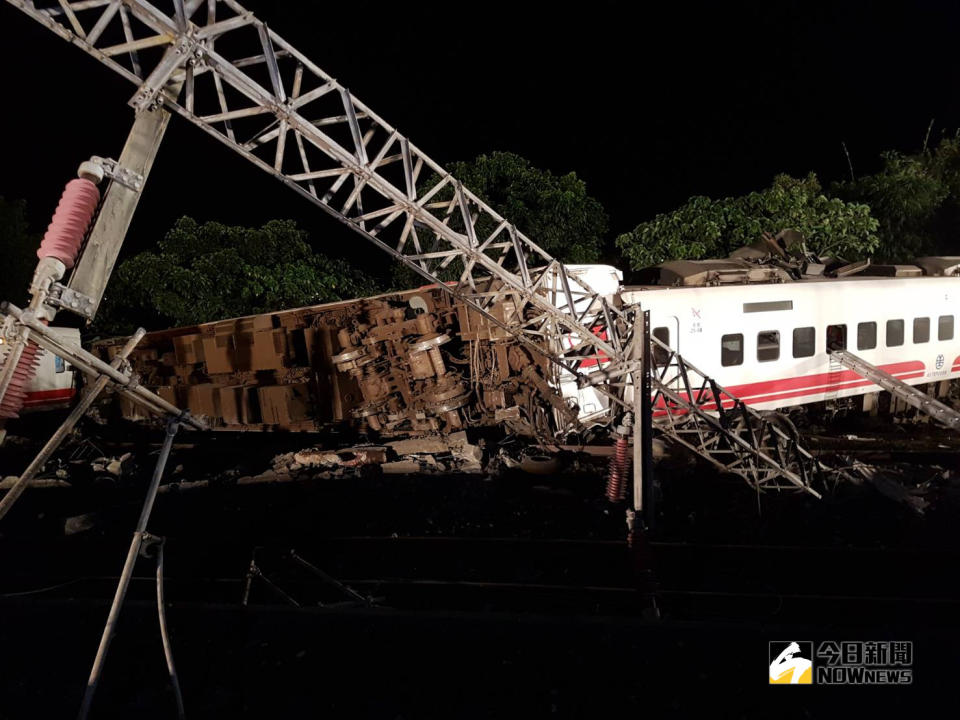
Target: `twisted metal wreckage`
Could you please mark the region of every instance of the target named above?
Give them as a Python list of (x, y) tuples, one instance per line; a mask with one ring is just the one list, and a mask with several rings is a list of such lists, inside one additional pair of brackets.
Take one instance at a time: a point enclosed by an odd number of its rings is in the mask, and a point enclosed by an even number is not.
[[(111, 383), (125, 399), (151, 413), (179, 417), (198, 429), (207, 424), (177, 407), (175, 395), (147, 391), (120, 354), (109, 363), (46, 329), (60, 309), (93, 319), (171, 113), (184, 117), (435, 285), (417, 298), (379, 298), (364, 302), (361, 316), (336, 329), (332, 361), (361, 386), (363, 401), (353, 410), (373, 428), (405, 420), (412, 431), (446, 430), (468, 423), (479, 413), (542, 438), (609, 429), (623, 443), (633, 437), (635, 487), (631, 504), (642, 506), (643, 430), (649, 423), (651, 401), (659, 409), (654, 431), (761, 489), (792, 488), (819, 495), (811, 484), (824, 469), (783, 424), (750, 409), (647, 332), (643, 307), (623, 304), (617, 294), (592, 288), (581, 269), (563, 265), (492, 209), (312, 61), (233, 0), (174, 0), (156, 5), (140, 0), (97, 0), (51, 3), (7, 1), (133, 83), (135, 122), (118, 161), (92, 157), (66, 191), (50, 231), (42, 245), (29, 308), (3, 304), (8, 353), (0, 379), (0, 396), (14, 399), (31, 373), (38, 347), (54, 352), (97, 380), (94, 393)], [(386, 349), (393, 373), (373, 372), (376, 345)], [(468, 371), (450, 367), (440, 349), (458, 345), (453, 361), (473, 358)], [(109, 181), (96, 213), (97, 182)], [(460, 277), (451, 283), (440, 279), (453, 268)], [(29, 472), (6, 498), (20, 494)], [(322, 342), (332, 346), (335, 322)], [(588, 411), (575, 402), (589, 394)], [(573, 386), (576, 397), (557, 390)], [(410, 382), (398, 382), (398, 367)], [(650, 392), (632, 392), (646, 383)], [(67, 283), (60, 282), (75, 263)]]
[[(648, 445), (653, 431), (760, 490), (795, 489), (820, 497), (814, 485), (828, 470), (802, 446), (791, 426), (776, 415), (753, 410), (649, 332), (646, 309), (630, 302), (595, 269), (563, 265), (513, 226), (311, 60), (233, 0), (87, 0), (48, 2), (7, 1), (134, 84), (134, 123), (118, 160), (92, 157), (68, 185), (41, 245), (28, 308), (2, 303), (5, 357), (0, 376), (0, 417), (16, 417), (42, 350), (57, 354), (93, 380), (66, 420), (0, 501), (0, 519), (108, 385), (133, 409), (168, 419), (167, 432), (87, 686), (80, 717), (87, 716), (139, 551), (154, 540), (145, 532), (174, 434), (182, 424), (198, 430), (257, 422), (293, 425), (302, 418), (283, 414), (297, 397), (310, 396), (322, 419), (352, 419), (382, 433), (450, 432), (471, 425), (500, 424), (546, 443), (611, 433), (616, 443), (609, 497), (629, 500), (628, 521), (649, 507)], [(228, 321), (154, 335), (144, 346), (142, 329), (128, 339), (87, 350), (49, 328), (59, 311), (69, 311), (89, 321), (94, 318), (171, 114), (184, 117), (423, 277), (430, 286), (406, 293)], [(633, 492), (628, 494), (628, 464), (633, 455)], [(199, 417), (183, 407), (216, 409)], [(168, 667), (174, 684), (177, 677), (168, 651)], [(161, 632), (166, 636), (160, 595)]]

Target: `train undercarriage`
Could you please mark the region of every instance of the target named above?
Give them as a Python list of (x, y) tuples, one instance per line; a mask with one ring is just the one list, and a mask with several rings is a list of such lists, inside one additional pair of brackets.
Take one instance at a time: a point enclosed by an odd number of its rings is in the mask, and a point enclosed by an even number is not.
[[(415, 290), (148, 333), (129, 357), (141, 383), (173, 404), (205, 419), (212, 428), (225, 430), (312, 431), (334, 424), (345, 424), (387, 437), (455, 432), (465, 428), (502, 425), (510, 432), (555, 443), (557, 431), (576, 422), (580, 410), (577, 397), (562, 397), (547, 361), (524, 348), (501, 328), (433, 285)], [(95, 341), (93, 351), (105, 361), (111, 361), (126, 339)], [(117, 411), (128, 420), (146, 419), (143, 408), (120, 397)], [(509, 307), (497, 306), (493, 312), (511, 312)]]

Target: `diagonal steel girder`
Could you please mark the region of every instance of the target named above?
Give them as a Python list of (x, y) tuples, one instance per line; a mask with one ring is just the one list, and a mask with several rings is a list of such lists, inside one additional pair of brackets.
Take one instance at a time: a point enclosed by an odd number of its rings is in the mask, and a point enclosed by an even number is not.
[[(609, 306), (588, 284), (502, 217), (307, 57), (234, 0), (90, 0), (47, 2), (7, 1), (139, 87), (129, 103), (140, 112), (162, 104), (192, 122), (341, 221), (428, 280), (439, 285), (553, 363), (558, 373), (568, 372), (582, 378), (581, 363), (598, 359), (625, 371), (633, 366), (623, 350), (629, 343), (630, 324), (621, 309)], [(596, 388), (616, 402), (623, 402), (624, 384), (609, 383)], [(459, 278), (445, 284), (442, 272), (456, 260)], [(182, 80), (182, 90), (175, 98), (166, 88), (171, 80)], [(531, 325), (528, 314), (533, 313), (543, 321)]]
[(754, 410), (658, 339), (651, 336), (649, 348), (652, 357), (658, 358), (650, 377), (653, 394), (654, 431), (701, 456), (720, 470), (738, 475), (758, 490), (799, 489), (820, 499), (820, 493), (811, 486), (813, 482), (831, 470), (814, 457), (800, 442), (798, 437), (779, 425), (777, 418)]

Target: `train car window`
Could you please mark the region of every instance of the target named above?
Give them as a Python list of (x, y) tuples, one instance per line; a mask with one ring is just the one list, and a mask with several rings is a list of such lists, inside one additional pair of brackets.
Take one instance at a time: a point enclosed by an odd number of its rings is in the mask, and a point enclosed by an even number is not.
[(915, 318), (913, 321), (913, 343), (925, 343), (929, 341), (930, 331), (930, 320), (926, 317), (921, 318)]
[(847, 345), (847, 326), (844, 324), (830, 325), (826, 327), (826, 347), (828, 351), (846, 349)]
[(867, 350), (876, 348), (877, 342), (877, 326), (876, 322), (864, 322), (857, 325), (857, 350)]
[(888, 320), (886, 323), (886, 347), (892, 347), (900, 346), (904, 344), (904, 320), (899, 319), (895, 320)]
[(950, 315), (940, 316), (938, 323), (938, 340), (942, 341), (947, 340), (952, 340), (954, 336), (954, 316)]
[[(652, 336), (664, 344), (670, 347), (670, 332), (668, 327), (658, 327), (653, 329)], [(654, 363), (658, 365), (662, 365), (668, 362), (669, 356), (669, 352), (657, 345), (654, 345)]]
[(55, 373), (64, 373), (66, 368), (64, 359), (59, 356), (55, 356), (54, 361), (55, 359)]
[(757, 337), (757, 360), (760, 362), (767, 362), (779, 360), (780, 350), (780, 335), (779, 331), (761, 331)]
[(815, 328), (811, 326), (793, 329), (793, 358), (810, 357), (815, 354)]
[(721, 365), (726, 367), (743, 364), (743, 334), (728, 334), (721, 337)]

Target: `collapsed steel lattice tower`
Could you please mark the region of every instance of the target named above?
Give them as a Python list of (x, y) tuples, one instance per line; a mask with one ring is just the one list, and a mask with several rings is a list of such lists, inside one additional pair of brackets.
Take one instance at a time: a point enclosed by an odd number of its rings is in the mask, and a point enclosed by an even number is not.
[[(575, 377), (580, 386), (593, 386), (607, 398), (610, 405), (589, 419), (593, 424), (610, 424), (625, 411), (638, 411), (636, 393), (646, 348), (640, 309), (612, 304), (485, 203), (317, 65), (234, 0), (100, 0), (54, 1), (6, 0), (49, 29), (96, 58), (138, 87), (129, 103), (141, 116), (161, 107), (181, 115), (424, 277), (442, 288), (550, 361), (557, 376)], [(724, 396), (740, 410), (734, 425), (724, 419), (720, 399), (709, 410), (692, 386), (680, 392), (656, 373), (649, 373), (650, 388), (663, 400), (660, 432), (723, 469), (740, 475), (757, 488), (798, 487), (811, 492), (811, 473), (822, 468), (787, 431), (764, 421), (729, 394)], [(97, 269), (96, 292), (87, 291), (73, 274), (67, 289), (82, 301), (78, 313), (92, 319), (116, 255)], [(106, 160), (112, 181), (138, 193), (148, 166), (130, 169)], [(685, 369), (682, 358), (673, 353), (674, 363)], [(442, 282), (455, 269), (457, 280)]]
[[(8, 1), (138, 86), (130, 103), (138, 112), (161, 104), (202, 128), (432, 282), (440, 282), (440, 273), (452, 265), (460, 275), (449, 291), (541, 354), (546, 354), (559, 370), (578, 374), (583, 362), (612, 359), (608, 372), (614, 378), (630, 368), (621, 358), (631, 328), (621, 313), (485, 203), (317, 65), (233, 0), (171, 0), (168, 12), (141, 0), (50, 3), (47, 9), (25, 0)], [(623, 392), (601, 382), (599, 389), (616, 401), (623, 401)], [(513, 308), (508, 317), (489, 313), (497, 305)], [(177, 97), (167, 90), (172, 81), (183, 86)]]

